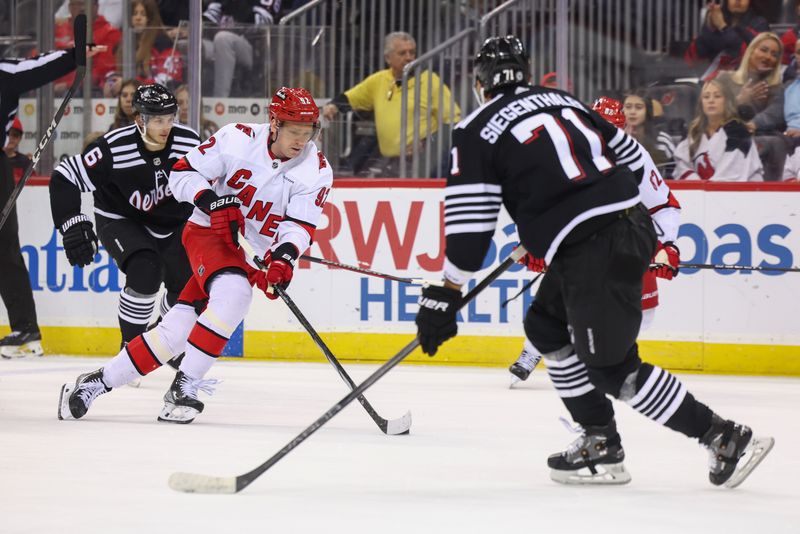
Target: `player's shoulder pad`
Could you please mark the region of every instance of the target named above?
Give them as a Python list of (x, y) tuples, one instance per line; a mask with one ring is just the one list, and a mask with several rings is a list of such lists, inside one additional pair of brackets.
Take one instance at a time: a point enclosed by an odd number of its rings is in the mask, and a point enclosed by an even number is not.
[(198, 132), (192, 128), (186, 125), (175, 123), (173, 127), (176, 136), (188, 137), (199, 141), (200, 137)]
[(136, 124), (131, 125), (116, 129), (108, 132), (98, 139), (102, 139), (110, 146), (119, 146), (137, 142), (136, 141), (138, 135), (139, 135)]
[(323, 185), (326, 183), (332, 183), (333, 177), (333, 170), (330, 163), (313, 141), (307, 144), (303, 152), (297, 157), (302, 160), (286, 172), (293, 180), (298, 181), (308, 186)]

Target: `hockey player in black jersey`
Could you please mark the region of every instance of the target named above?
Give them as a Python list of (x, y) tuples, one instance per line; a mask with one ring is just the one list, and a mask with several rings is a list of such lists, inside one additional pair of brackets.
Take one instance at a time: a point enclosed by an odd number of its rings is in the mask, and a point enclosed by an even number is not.
[[(145, 331), (155, 306), (158, 292), (163, 281), (167, 291), (161, 302), (162, 315), (172, 306), (191, 275), (191, 268), (181, 241), (182, 228), (192, 212), (193, 206), (175, 200), (168, 185), (168, 176), (173, 164), (199, 143), (198, 133), (188, 127), (174, 123), (178, 109), (175, 96), (160, 84), (139, 86), (134, 96), (135, 124), (109, 132), (92, 143), (81, 154), (70, 157), (60, 163), (51, 175), (50, 194), (53, 221), (63, 237), (64, 250), (71, 265), (86, 266), (95, 261), (98, 238), (126, 276), (125, 286), (120, 295), (118, 315), (123, 344)], [(89, 216), (81, 213), (81, 192), (93, 192), (97, 236)]]
[(555, 388), (579, 428), (580, 436), (566, 451), (548, 457), (552, 480), (568, 484), (621, 484), (630, 481), (609, 395), (624, 402), (655, 421), (700, 441), (709, 451), (711, 483), (733, 487), (741, 483), (772, 448), (773, 438), (754, 438), (751, 428), (722, 418), (694, 398), (673, 374), (640, 360), (636, 340), (640, 328), (642, 279), (658, 242), (651, 218), (640, 202), (638, 187), (643, 167), (641, 145), (566, 92), (529, 85), (529, 59), (519, 39), (509, 36), (486, 39), (475, 61), (476, 93), (487, 101), (454, 129), (450, 173), (446, 187), (444, 218), (446, 240), (445, 287), (424, 287), (416, 320), (421, 349), (432, 357), (441, 344), (457, 334), (456, 313), (461, 300), (461, 288), (480, 268), (494, 232), (501, 203), (516, 223), (520, 240), (531, 255), (544, 260), (548, 266), (525, 325), (526, 336), (543, 356)]

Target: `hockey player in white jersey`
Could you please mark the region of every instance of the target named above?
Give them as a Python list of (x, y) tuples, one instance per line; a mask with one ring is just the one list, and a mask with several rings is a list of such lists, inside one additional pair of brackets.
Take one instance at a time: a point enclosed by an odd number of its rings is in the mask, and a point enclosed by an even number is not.
[[(186, 353), (174, 380), (164, 398), (165, 403), (158, 419), (165, 422), (190, 423), (205, 407), (197, 397), (200, 390), (210, 394), (216, 381), (204, 378), (237, 326), (244, 318), (251, 302), (254, 285), (272, 299), (277, 297), (267, 290), (270, 285), (289, 286), (295, 261), (309, 246), (332, 184), (332, 169), (312, 140), (319, 129), (319, 111), (310, 93), (303, 88), (280, 88), (271, 99), (268, 124), (229, 124), (192, 150), (173, 167), (168, 181), (176, 199), (192, 203), (196, 206), (182, 236), (193, 273), (175, 305), (155, 328), (137, 337), (101, 369), (78, 377), (76, 383), (63, 385), (59, 405), (59, 419), (82, 418), (96, 397), (137, 377), (148, 374), (176, 355)], [(266, 272), (249, 263), (237, 243), (240, 231), (268, 266)]]
[[(655, 165), (650, 155), (642, 150), (642, 162), (644, 166), (643, 178), (639, 185), (641, 201), (649, 211), (654, 223), (659, 240), (658, 248), (651, 263), (651, 269), (643, 276), (641, 330), (647, 329), (652, 323), (658, 303), (658, 290), (657, 277), (670, 280), (679, 272), (680, 252), (675, 243), (678, 236), (680, 212), (681, 207)], [(511, 375), (511, 387), (521, 381), (525, 381), (542, 359), (542, 355), (526, 337), (521, 354), (509, 368)], [(624, 131), (626, 121), (621, 102), (608, 97), (599, 97), (591, 107), (610, 123)], [(543, 272), (546, 268), (545, 262), (539, 258), (534, 258), (527, 254), (520, 262), (534, 272)]]

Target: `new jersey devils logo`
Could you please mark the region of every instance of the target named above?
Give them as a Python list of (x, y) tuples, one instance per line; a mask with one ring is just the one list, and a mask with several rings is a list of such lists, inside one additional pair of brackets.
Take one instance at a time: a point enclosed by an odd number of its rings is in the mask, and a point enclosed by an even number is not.
[(703, 152), (695, 157), (695, 163), (696, 171), (700, 178), (704, 180), (708, 180), (713, 177), (715, 170), (709, 157), (707, 152)]

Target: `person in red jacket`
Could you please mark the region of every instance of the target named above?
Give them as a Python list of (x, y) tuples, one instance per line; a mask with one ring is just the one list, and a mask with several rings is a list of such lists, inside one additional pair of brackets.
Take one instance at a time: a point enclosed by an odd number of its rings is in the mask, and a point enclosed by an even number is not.
[[(92, 41), (96, 44), (106, 46), (106, 50), (95, 55), (92, 60), (92, 82), (94, 86), (101, 88), (108, 73), (117, 70), (117, 64), (114, 51), (121, 40), (122, 35), (120, 30), (109, 23), (103, 16), (98, 14), (98, 1), (94, 0), (93, 4)], [(55, 44), (56, 49), (67, 49), (74, 46), (73, 23), (74, 16), (84, 12), (84, 0), (69, 0), (70, 18), (57, 23), (54, 30)], [(56, 81), (55, 90), (57, 94), (62, 94), (71, 84), (74, 78), (74, 72)]]
[(21, 122), (18, 117), (14, 117), (12, 124), (7, 135), (7, 143), (3, 149), (9, 161), (13, 174), (15, 183), (20, 180), (28, 165), (31, 159), (28, 155), (21, 153), (18, 149), (23, 133), (23, 128)]

